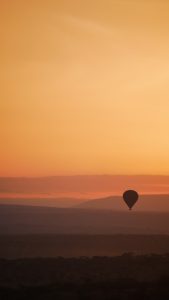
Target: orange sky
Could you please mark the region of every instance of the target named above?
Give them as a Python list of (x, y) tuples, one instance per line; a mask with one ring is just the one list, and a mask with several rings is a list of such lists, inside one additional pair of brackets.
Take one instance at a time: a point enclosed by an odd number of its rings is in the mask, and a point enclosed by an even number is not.
[(158, 0), (115, 0), (0, 0), (0, 99), (0, 133), (1, 139), (0, 176), (29, 176), (85, 174), (160, 174), (169, 175), (169, 1)]

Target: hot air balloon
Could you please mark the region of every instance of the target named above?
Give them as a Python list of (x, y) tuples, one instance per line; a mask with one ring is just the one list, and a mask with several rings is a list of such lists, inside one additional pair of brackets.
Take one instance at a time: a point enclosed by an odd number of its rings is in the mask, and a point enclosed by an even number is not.
[(131, 210), (134, 205), (137, 201), (139, 197), (138, 193), (136, 191), (132, 190), (128, 190), (124, 192), (123, 197), (123, 198), (125, 202), (129, 208)]

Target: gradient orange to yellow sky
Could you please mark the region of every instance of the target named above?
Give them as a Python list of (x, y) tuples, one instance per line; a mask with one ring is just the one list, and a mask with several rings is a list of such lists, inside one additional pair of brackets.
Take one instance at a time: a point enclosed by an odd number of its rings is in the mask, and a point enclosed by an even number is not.
[(169, 1), (159, 0), (118, 0), (9, 0), (0, 0), (0, 133), (1, 137), (0, 158), (0, 176), (32, 176), (55, 175), (90, 174), (160, 174), (169, 175)]

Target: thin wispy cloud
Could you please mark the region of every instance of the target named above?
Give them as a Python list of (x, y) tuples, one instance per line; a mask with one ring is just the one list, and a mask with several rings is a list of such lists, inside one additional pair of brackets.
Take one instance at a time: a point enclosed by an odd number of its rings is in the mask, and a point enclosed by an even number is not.
[(79, 29), (83, 31), (87, 31), (88, 33), (93, 34), (110, 35), (110, 37), (113, 33), (113, 32), (112, 28), (109, 27), (104, 24), (99, 23), (95, 21), (88, 19), (81, 18), (80, 16), (70, 15), (65, 15), (67, 14), (60, 16), (59, 19), (66, 23), (67, 23), (67, 25), (71, 26), (75, 29)]

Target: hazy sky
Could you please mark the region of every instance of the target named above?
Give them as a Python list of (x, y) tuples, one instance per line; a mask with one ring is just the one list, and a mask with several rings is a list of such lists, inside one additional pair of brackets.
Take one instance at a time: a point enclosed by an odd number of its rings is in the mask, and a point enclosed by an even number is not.
[(135, 0), (131, 1), (123, 0), (6, 0), (0, 0), (0, 131), (1, 137), (0, 176), (23, 176), (87, 174), (169, 174), (169, 0)]

